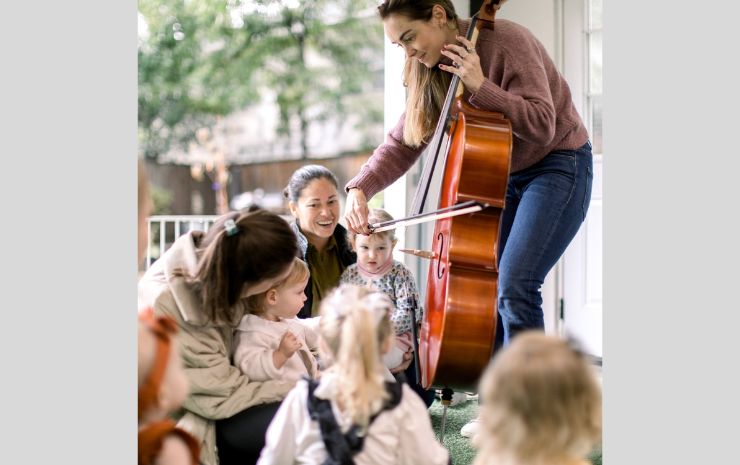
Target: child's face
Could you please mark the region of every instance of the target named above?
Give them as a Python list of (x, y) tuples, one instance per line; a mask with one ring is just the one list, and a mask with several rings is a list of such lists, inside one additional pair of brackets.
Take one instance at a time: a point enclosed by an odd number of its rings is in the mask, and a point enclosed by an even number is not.
[(390, 237), (386, 236), (385, 237), (374, 234), (367, 236), (358, 234), (355, 238), (354, 243), (354, 248), (357, 254), (357, 259), (360, 264), (364, 268), (371, 272), (375, 272), (390, 259), (394, 246), (394, 244)]
[(285, 285), (280, 288), (275, 290), (274, 298), (268, 298), (267, 313), (272, 316), (277, 318), (288, 319), (296, 317), (299, 312), (302, 308), (307, 298), (304, 291), (307, 284), (307, 280), (297, 283)]

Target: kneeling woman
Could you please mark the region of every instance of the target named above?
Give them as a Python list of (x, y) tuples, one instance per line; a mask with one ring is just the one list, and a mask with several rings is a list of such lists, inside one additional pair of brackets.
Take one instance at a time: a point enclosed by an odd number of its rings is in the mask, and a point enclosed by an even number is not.
[[(139, 282), (139, 296), (142, 303), (153, 308), (156, 315), (167, 315), (177, 322), (184, 366), (190, 388), (178, 425), (192, 433), (201, 443), (201, 464), (208, 465), (250, 464), (255, 462), (263, 445), (266, 428), (291, 385), (275, 381), (253, 382), (230, 362), (234, 331), (245, 312), (244, 298), (266, 290), (289, 273), (291, 264), (298, 251), (295, 236), (289, 225), (277, 215), (264, 211), (233, 212), (220, 217), (207, 233), (192, 231), (180, 237), (164, 255), (152, 265)], [(218, 461), (215, 453), (218, 441)]]

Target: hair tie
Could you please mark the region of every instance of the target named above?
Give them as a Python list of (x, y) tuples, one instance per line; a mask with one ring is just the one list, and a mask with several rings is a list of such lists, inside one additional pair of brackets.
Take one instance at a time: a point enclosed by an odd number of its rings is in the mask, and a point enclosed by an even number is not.
[(224, 228), (226, 231), (228, 237), (232, 236), (236, 234), (238, 234), (239, 230), (234, 220), (234, 219), (229, 218), (231, 219), (226, 220), (224, 224)]

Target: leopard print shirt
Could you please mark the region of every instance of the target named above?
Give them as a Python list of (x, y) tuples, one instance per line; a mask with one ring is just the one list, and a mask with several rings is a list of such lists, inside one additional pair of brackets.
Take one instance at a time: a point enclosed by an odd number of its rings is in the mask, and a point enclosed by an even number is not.
[(394, 260), (392, 268), (384, 275), (373, 279), (367, 278), (361, 273), (356, 264), (351, 265), (345, 269), (339, 282), (365, 286), (370, 286), (388, 295), (394, 304), (395, 310), (391, 317), (397, 335), (412, 331), (412, 319), (411, 315), (413, 310), (417, 322), (421, 322), (422, 314), (422, 309), (419, 303), (419, 296), (413, 274), (401, 262)]

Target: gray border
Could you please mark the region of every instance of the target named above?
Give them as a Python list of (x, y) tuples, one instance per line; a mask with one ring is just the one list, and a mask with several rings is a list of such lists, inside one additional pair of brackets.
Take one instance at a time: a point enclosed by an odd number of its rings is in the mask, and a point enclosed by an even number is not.
[[(604, 383), (605, 405), (604, 458), (606, 464), (731, 462), (734, 455), (739, 383), (737, 376), (737, 298), (738, 228), (734, 213), (738, 211), (737, 146), (739, 96), (737, 5), (726, 2), (619, 1), (605, 2), (604, 61), (605, 200), (604, 231)], [(5, 6), (0, 38), (4, 45), (3, 80), (0, 92), (5, 178), (0, 187), (5, 223), (0, 236), (4, 249), (6, 330), (0, 342), (6, 355), (3, 420), (12, 429), (2, 455), (12, 463), (51, 463), (63, 457), (76, 463), (134, 463), (135, 444), (135, 260), (136, 10), (133, 2), (37, 3), (12, 2)], [(33, 434), (17, 434), (25, 425), (33, 427)]]
[(733, 2), (617, 1), (604, 1), (604, 248), (604, 353), (603, 376), (605, 401), (604, 464), (696, 464), (736, 462), (740, 383), (737, 375), (738, 305), (737, 300), (738, 228), (738, 148), (734, 138), (740, 130), (738, 87), (738, 6)]
[(2, 395), (6, 402), (1, 414), (6, 427), (3, 454), (4, 463), (133, 464), (136, 460), (135, 290), (136, 280), (136, 2), (9, 2), (3, 7), (0, 41), (3, 45), (0, 108), (2, 128), (3, 181), (0, 185), (3, 220), (1, 231), (4, 270), (2, 351), (4, 358)]

